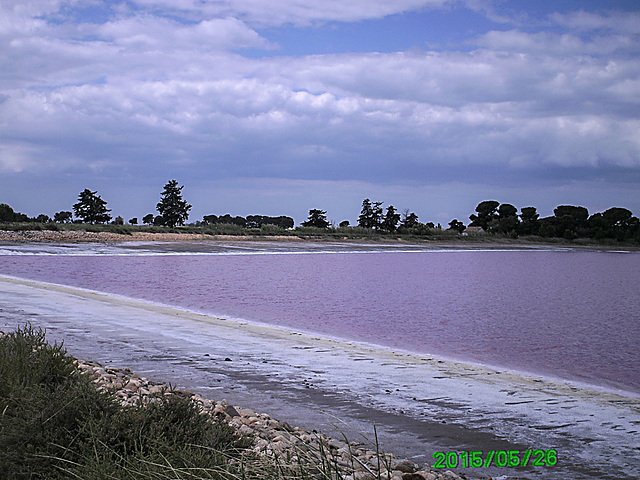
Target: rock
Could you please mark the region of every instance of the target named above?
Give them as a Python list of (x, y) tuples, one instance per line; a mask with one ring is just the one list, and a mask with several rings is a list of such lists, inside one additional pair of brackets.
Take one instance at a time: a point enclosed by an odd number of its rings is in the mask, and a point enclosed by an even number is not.
[(403, 473), (402, 476), (402, 480), (426, 480), (425, 478), (422, 474), (418, 473)]
[(417, 471), (418, 470), (418, 466), (414, 463), (408, 460), (403, 460), (396, 464), (394, 468), (397, 470), (401, 471), (403, 473), (413, 473)]
[(231, 405), (223, 405), (223, 409), (224, 413), (225, 413), (231, 417), (239, 417), (240, 413)]
[(376, 480), (374, 475), (367, 471), (358, 471), (353, 474), (353, 476), (354, 480)]
[(252, 410), (248, 408), (240, 408), (236, 411), (243, 417), (256, 417), (256, 413)]
[(461, 477), (449, 470), (447, 470), (443, 475), (445, 478), (453, 480), (461, 480)]
[(317, 458), (318, 453), (322, 448), (340, 470), (336, 478), (355, 480), (374, 480), (378, 478), (388, 480), (461, 480), (467, 476), (461, 477), (449, 471), (431, 473), (427, 465), (419, 471), (417, 464), (407, 460), (398, 461), (391, 455), (384, 455), (368, 449), (361, 443), (349, 443), (323, 435), (314, 430), (307, 431), (299, 427), (294, 427), (283, 421), (276, 420), (265, 414), (258, 414), (252, 409), (231, 406), (225, 399), (216, 402), (185, 390), (170, 390), (166, 385), (154, 383), (133, 373), (129, 370), (112, 367), (105, 368), (96, 362), (87, 362), (77, 361), (78, 370), (89, 376), (99, 390), (111, 390), (123, 405), (146, 405), (159, 401), (157, 395), (169, 396), (174, 395), (191, 399), (197, 407), (201, 415), (214, 415), (226, 422), (240, 435), (253, 439), (253, 447), (246, 453), (253, 455), (286, 457), (289, 464), (293, 467), (303, 464), (307, 472), (313, 473), (317, 467), (310, 459)]

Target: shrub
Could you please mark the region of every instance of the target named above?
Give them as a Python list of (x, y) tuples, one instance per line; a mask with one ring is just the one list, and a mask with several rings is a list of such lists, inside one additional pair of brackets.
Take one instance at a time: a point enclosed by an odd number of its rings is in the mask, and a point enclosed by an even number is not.
[(99, 392), (92, 384), (90, 378), (80, 373), (61, 345), (46, 344), (44, 332), (27, 326), (0, 338), (0, 419), (0, 478), (22, 479), (93, 478), (164, 478), (171, 471), (171, 478), (229, 478), (228, 458), (238, 455), (248, 442), (237, 437), (229, 425), (207, 415), (201, 415), (192, 400), (178, 395), (159, 396), (147, 407), (123, 407), (109, 394)]

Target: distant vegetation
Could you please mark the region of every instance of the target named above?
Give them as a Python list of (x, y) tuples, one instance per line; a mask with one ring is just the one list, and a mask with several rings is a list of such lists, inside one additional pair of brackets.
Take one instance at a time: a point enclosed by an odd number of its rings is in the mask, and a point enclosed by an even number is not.
[(186, 223), (192, 206), (182, 198), (182, 188), (176, 180), (170, 180), (164, 187), (157, 209), (158, 215), (151, 213), (142, 216), (142, 225), (138, 225), (138, 216), (126, 222), (118, 215), (113, 221), (106, 203), (96, 192), (85, 188), (80, 194), (72, 211), (58, 211), (52, 218), (43, 213), (33, 218), (15, 211), (8, 204), (0, 204), (0, 228), (7, 230), (67, 230), (108, 231), (125, 234), (135, 231), (201, 233), (215, 235), (295, 235), (303, 237), (343, 238), (382, 238), (391, 235), (417, 240), (434, 238), (447, 239), (461, 236), (480, 241), (500, 238), (514, 240), (523, 237), (545, 241), (559, 241), (606, 243), (617, 242), (640, 244), (640, 220), (627, 208), (615, 207), (590, 215), (585, 206), (561, 205), (555, 208), (553, 216), (540, 218), (535, 206), (527, 206), (520, 209), (511, 204), (490, 200), (480, 202), (470, 216), (468, 225), (454, 217), (446, 228), (432, 222), (420, 223), (418, 215), (407, 209), (400, 214), (392, 204), (383, 209), (383, 203), (363, 199), (357, 226), (351, 226), (348, 220), (343, 221), (337, 226), (328, 222), (326, 210), (310, 209), (308, 218), (294, 229), (294, 219), (283, 215), (275, 217), (260, 215), (239, 216), (210, 214), (190, 224)]

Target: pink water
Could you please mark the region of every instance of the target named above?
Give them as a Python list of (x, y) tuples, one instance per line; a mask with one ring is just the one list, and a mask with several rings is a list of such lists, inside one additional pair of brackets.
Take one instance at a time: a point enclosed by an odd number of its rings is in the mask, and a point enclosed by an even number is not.
[(108, 292), (216, 314), (247, 319), (330, 336), (579, 381), (614, 388), (640, 392), (640, 294), (640, 255), (581, 251), (424, 251), (418, 252), (277, 254), (245, 255), (168, 255), (132, 256), (0, 255), (0, 273), (9, 275)]

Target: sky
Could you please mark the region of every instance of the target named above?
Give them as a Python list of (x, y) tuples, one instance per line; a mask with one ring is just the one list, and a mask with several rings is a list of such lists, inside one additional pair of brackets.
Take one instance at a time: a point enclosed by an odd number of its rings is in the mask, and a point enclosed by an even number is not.
[(542, 216), (552, 215), (557, 204), (583, 205), (593, 214), (619, 205), (640, 216), (640, 1), (534, 0), (27, 0), (0, 0), (0, 202), (31, 216), (70, 210), (83, 188), (97, 191), (116, 215), (129, 219), (154, 212), (165, 182), (176, 178), (192, 208), (189, 222), (210, 214), (291, 216), (300, 224), (312, 208), (326, 210), (329, 221), (356, 223), (364, 197), (416, 213), (421, 221), (447, 224), (453, 217), (466, 222), (480, 200), (495, 200), (520, 207), (535, 206)]

